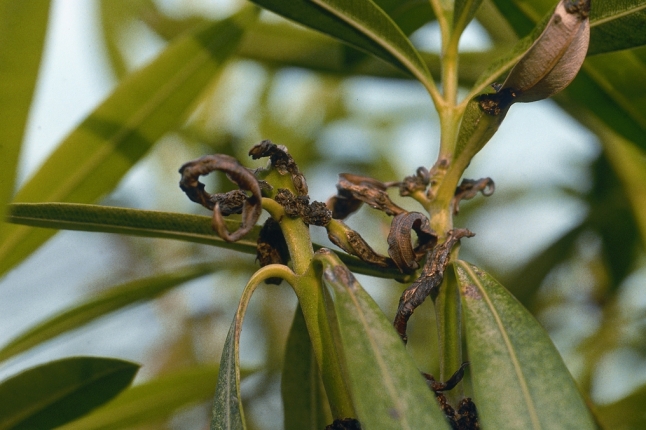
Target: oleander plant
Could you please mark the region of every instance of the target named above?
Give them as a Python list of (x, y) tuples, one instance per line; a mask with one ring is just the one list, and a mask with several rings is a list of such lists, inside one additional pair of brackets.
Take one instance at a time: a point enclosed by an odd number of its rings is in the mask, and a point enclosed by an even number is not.
[[(108, 319), (124, 319), (137, 307), (150, 306), (173, 334), (160, 337), (140, 364), (119, 356), (71, 355), (28, 366), (0, 378), (0, 429), (120, 429), (124, 428), (299, 429), (637, 429), (646, 427), (646, 378), (618, 373), (623, 357), (637, 370), (646, 364), (645, 246), (646, 237), (646, 0), (273, 0), (231, 1), (214, 15), (179, 5), (180, 13), (152, 0), (99, 0), (95, 12), (115, 88), (59, 144), (29, 179), (19, 180), (21, 151), (31, 116), (52, 8), (49, 1), (0, 1), (0, 161), (0, 204), (6, 216), (0, 231), (0, 288), (21, 283), (20, 271), (39, 272), (38, 253), (61, 230), (75, 231), (71, 240), (81, 248), (84, 238), (103, 233), (124, 258), (108, 261), (87, 280), (87, 295), (28, 326), (5, 332), (9, 340), (0, 346), (0, 371)], [(495, 169), (486, 177), (470, 177), (468, 168), (501, 127), (516, 128), (511, 112), (531, 103), (550, 103), (599, 148), (592, 160), (580, 160), (587, 183), (558, 190), (586, 207), (579, 219), (520, 264), (486, 265), (487, 244), (470, 245), (482, 232), (474, 220), (490, 206), (509, 212), (532, 190), (495, 188)], [(346, 88), (367, 81), (372, 91), (414, 91), (429, 103), (405, 102), (385, 115), (350, 106)], [(396, 132), (414, 117), (434, 119), (427, 152), (398, 141)], [(137, 27), (161, 46), (144, 65), (131, 61)], [(491, 41), (486, 48), (471, 51), (460, 39), (475, 26)], [(203, 285), (197, 312), (190, 309), (186, 285)], [(596, 393), (604, 381), (620, 391), (614, 400), (604, 403)], [(122, 196), (140, 185), (153, 207)], [(57, 279), (50, 279), (39, 291), (56, 294)], [(554, 338), (569, 329), (568, 345), (555, 346)], [(436, 50), (419, 43), (420, 35), (435, 38)], [(111, 342), (126, 341), (123, 330), (112, 330)], [(66, 268), (63, 252), (47, 264)], [(11, 309), (27, 309), (32, 303), (17, 299)], [(133, 175), (144, 166), (156, 174)], [(415, 168), (403, 172), (398, 158)], [(514, 145), (524, 146), (521, 132)]]

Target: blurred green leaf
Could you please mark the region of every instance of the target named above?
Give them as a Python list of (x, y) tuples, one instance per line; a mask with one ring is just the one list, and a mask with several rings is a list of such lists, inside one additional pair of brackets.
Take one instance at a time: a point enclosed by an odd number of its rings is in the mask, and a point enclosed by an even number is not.
[[(218, 367), (214, 365), (199, 365), (167, 375), (128, 389), (123, 392), (113, 400), (89, 414), (60, 428), (59, 430), (115, 430), (129, 428), (143, 424), (153, 424), (169, 418), (182, 408), (211, 400), (214, 392), (214, 384), (218, 376)], [(242, 377), (246, 376), (251, 372), (242, 370)]]
[[(41, 0), (26, 2), (18, 2), (11, 0), (0, 0), (0, 101), (0, 173), (0, 214), (4, 214), (6, 206), (13, 197), (19, 155), (39, 71), (49, 14), (49, 0)], [(6, 226), (0, 223), (0, 231)]]
[(461, 33), (464, 29), (474, 17), (476, 13), (482, 2), (482, 0), (456, 0), (454, 7), (454, 32), (456, 29)]
[(410, 73), (422, 82), (429, 83), (432, 79), (428, 70), (415, 49), (407, 38), (387, 14), (370, 0), (349, 3), (321, 1), (313, 2), (302, 0), (292, 1), (287, 3), (279, 0), (253, 0), (259, 5), (269, 10), (306, 26), (322, 32), (351, 45), (372, 54), (401, 69)]
[(644, 22), (646, 18), (646, 0), (630, 0), (596, 1), (592, 0), (592, 8), (590, 17), (591, 23), (591, 37), (588, 55), (592, 55), (606, 52), (626, 49), (646, 45), (646, 33), (644, 29)]
[(646, 410), (644, 406), (646, 403), (646, 385), (643, 385), (626, 397), (613, 403), (597, 406), (596, 411), (599, 420), (605, 429), (612, 430), (637, 430), (646, 428)]
[(302, 311), (299, 306), (296, 311), (285, 349), (285, 354), (281, 382), (281, 389), (284, 413), (284, 430), (321, 430), (332, 421), (323, 385), (319, 375), (318, 365), (316, 361)]
[[(16, 203), (10, 205), (9, 222), (36, 227), (121, 234), (146, 237), (166, 238), (204, 244), (225, 248), (256, 255), (258, 233), (261, 227), (257, 226), (244, 238), (234, 243), (226, 242), (214, 233), (212, 226), (212, 218), (204, 216), (93, 205), (64, 203)], [(372, 266), (350, 255), (339, 253), (343, 262), (358, 273), (374, 276), (397, 279), (404, 281), (408, 278), (395, 269), (384, 269)], [(241, 224), (237, 221), (224, 219), (230, 232), (236, 230)], [(318, 250), (320, 245), (315, 246)]]
[(117, 359), (90, 357), (73, 357), (47, 363), (27, 370), (2, 382), (0, 386), (0, 429), (37, 429), (54, 428), (78, 418), (93, 409), (105, 403), (129, 386), (139, 368), (137, 364)]
[(474, 396), (482, 428), (509, 429), (596, 429), (595, 423), (568, 370), (546, 332), (528, 311), (492, 277), (478, 268), (462, 260), (454, 264), (461, 293), (466, 332), (466, 342), (469, 357)]
[(217, 266), (212, 264), (197, 264), (167, 273), (145, 278), (111, 287), (105, 291), (91, 297), (85, 301), (39, 323), (13, 339), (0, 350), (0, 362), (59, 335), (78, 328), (96, 319), (133, 304), (153, 299), (174, 287), (217, 270)]
[(332, 332), (338, 335), (338, 353), (342, 358), (342, 366), (346, 369), (348, 386), (362, 427), (373, 429), (416, 429), (425, 428), (448, 429), (448, 425), (433, 395), (392, 325), (371, 297), (362, 288), (348, 269), (331, 252), (317, 255), (323, 267), (323, 279), (331, 295), (330, 299)]
[[(152, 63), (124, 79), (111, 95), (65, 139), (34, 176), (21, 189), (15, 197), (16, 202), (30, 202), (65, 201), (90, 202), (95, 201), (114, 188), (123, 176), (150, 148), (160, 137), (182, 124), (203, 91), (216, 75), (229, 55), (234, 52), (244, 31), (244, 25), (252, 18), (247, 10), (225, 21), (197, 29), (170, 44)], [(13, 226), (6, 229), (0, 240), (0, 273), (5, 272), (36, 249), (52, 235), (52, 231), (34, 230), (19, 226)]]

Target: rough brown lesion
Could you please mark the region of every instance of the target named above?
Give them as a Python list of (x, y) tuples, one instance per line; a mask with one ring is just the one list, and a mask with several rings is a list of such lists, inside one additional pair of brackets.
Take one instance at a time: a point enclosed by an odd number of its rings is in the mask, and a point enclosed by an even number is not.
[(445, 397), (444, 392), (453, 389), (464, 378), (464, 371), (470, 362), (464, 362), (456, 372), (445, 382), (436, 381), (433, 376), (427, 373), (422, 373), (426, 380), (428, 386), (434, 393), (441, 409), (445, 417), (453, 430), (476, 430), (480, 429), (477, 413), (477, 409), (475, 404), (470, 397), (466, 397), (461, 399), (457, 406), (457, 410), (450, 405)]
[(474, 233), (466, 229), (454, 229), (449, 231), (446, 240), (429, 251), (420, 277), (408, 288), (403, 293), (400, 299), (398, 309), (394, 321), (394, 326), (403, 341), (407, 343), (407, 323), (416, 308), (421, 305), (428, 296), (439, 289), (444, 277), (444, 273), (450, 260), (450, 254), (453, 247), (461, 238), (474, 236)]

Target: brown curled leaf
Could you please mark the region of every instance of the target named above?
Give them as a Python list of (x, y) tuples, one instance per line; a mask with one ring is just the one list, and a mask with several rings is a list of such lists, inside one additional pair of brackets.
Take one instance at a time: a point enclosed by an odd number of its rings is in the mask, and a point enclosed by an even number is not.
[(269, 157), (272, 166), (282, 175), (290, 174), (295, 189), (299, 196), (306, 196), (308, 193), (308, 187), (304, 176), (300, 171), (296, 163), (285, 147), (281, 145), (277, 145), (268, 140), (264, 140), (249, 150), (249, 155), (254, 159)]
[(401, 196), (408, 196), (413, 194), (416, 192), (425, 191), (430, 183), (430, 172), (424, 166), (417, 168), (415, 176), (409, 176), (405, 177), (403, 181), (398, 184), (399, 190)]
[(426, 298), (432, 293), (439, 288), (443, 280), (445, 270), (450, 260), (450, 254), (453, 247), (461, 238), (474, 236), (475, 234), (466, 229), (454, 229), (449, 231), (447, 238), (443, 243), (436, 246), (428, 252), (427, 258), (420, 277), (408, 288), (404, 291), (400, 299), (396, 317), (395, 315), (394, 326), (400, 336), (406, 344), (407, 338), (406, 332), (408, 320), (416, 308), (421, 305)]
[(494, 181), (490, 178), (483, 178), (478, 180), (464, 179), (456, 189), (452, 203), (453, 213), (457, 215), (459, 212), (459, 204), (461, 200), (468, 200), (474, 197), (479, 193), (486, 197), (490, 196), (494, 193), (495, 189)]
[(328, 207), (332, 210), (334, 219), (342, 219), (348, 216), (360, 207), (363, 202), (374, 208), (383, 211), (390, 216), (395, 215), (405, 212), (405, 210), (392, 202), (386, 191), (389, 186), (373, 178), (352, 174), (344, 173), (339, 175), (339, 181), (337, 185), (338, 192), (337, 195), (328, 201)]
[[(259, 184), (252, 172), (243, 166), (233, 157), (222, 154), (215, 154), (202, 157), (184, 164), (179, 171), (182, 176), (180, 183), (180, 187), (191, 200), (213, 210), (213, 228), (225, 241), (234, 242), (245, 236), (253, 228), (261, 213), (261, 193)], [(239, 186), (241, 190), (249, 191), (252, 195), (246, 197), (241, 209), (242, 217), (241, 227), (233, 233), (229, 233), (222, 218), (223, 212), (219, 198), (205, 191), (205, 185), (198, 181), (199, 177), (217, 170), (225, 172), (228, 178)]]
[[(420, 267), (418, 263), (426, 253), (428, 249), (432, 248), (437, 243), (437, 236), (431, 228), (427, 217), (418, 212), (407, 212), (395, 216), (392, 222), (387, 241), (389, 246), (388, 253), (394, 262), (402, 273), (416, 270)], [(411, 234), (412, 229), (416, 232), (418, 239), (416, 247), (413, 249)]]
[(365, 240), (356, 232), (348, 227), (340, 221), (336, 221), (326, 226), (329, 240), (349, 254), (354, 255), (361, 259), (362, 261), (382, 267), (391, 267), (393, 264), (392, 260), (375, 252)]
[[(272, 218), (268, 218), (260, 231), (257, 243), (257, 259), (262, 267), (272, 264), (278, 264), (287, 265), (289, 258), (289, 253), (287, 245), (279, 223)], [(264, 283), (277, 285), (282, 282), (282, 278), (268, 278)]]

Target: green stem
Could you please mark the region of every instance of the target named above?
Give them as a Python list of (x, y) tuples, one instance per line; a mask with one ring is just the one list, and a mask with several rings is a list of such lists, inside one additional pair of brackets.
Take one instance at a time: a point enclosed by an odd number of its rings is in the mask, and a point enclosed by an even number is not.
[[(435, 306), (440, 358), (440, 381), (444, 382), (450, 378), (459, 368), (463, 362), (462, 347), (461, 318), (461, 305), (458, 285), (452, 267), (446, 270), (444, 281), (434, 304)], [(464, 396), (463, 387), (461, 383), (453, 389), (444, 393), (448, 402), (455, 407)]]

